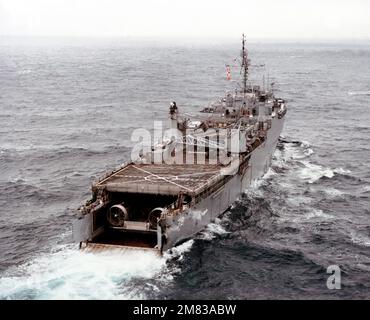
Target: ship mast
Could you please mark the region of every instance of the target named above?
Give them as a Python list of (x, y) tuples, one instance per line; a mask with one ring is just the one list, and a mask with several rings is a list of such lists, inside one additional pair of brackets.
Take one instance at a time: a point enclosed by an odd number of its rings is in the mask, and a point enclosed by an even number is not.
[(249, 66), (248, 62), (247, 51), (245, 45), (245, 36), (243, 33), (242, 38), (242, 51), (241, 55), (242, 59), (243, 79), (243, 93), (245, 94), (247, 91), (248, 70)]

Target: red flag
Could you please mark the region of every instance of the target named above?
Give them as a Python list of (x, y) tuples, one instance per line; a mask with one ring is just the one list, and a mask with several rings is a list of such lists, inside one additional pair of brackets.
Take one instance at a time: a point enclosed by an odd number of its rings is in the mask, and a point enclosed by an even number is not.
[(226, 76), (227, 80), (231, 80), (231, 73), (230, 66), (228, 65), (226, 65)]

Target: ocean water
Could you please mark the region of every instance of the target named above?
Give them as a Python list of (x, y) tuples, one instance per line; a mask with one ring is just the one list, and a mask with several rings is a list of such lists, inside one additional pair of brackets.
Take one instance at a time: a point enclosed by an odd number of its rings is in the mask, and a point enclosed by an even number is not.
[[(171, 44), (126, 44), (122, 42), (55, 42), (51, 43), (26, 43), (0, 41), (0, 299), (204, 299), (339, 299), (370, 298), (370, 44), (275, 44), (251, 43), (248, 47), (252, 61), (251, 78), (261, 82), (266, 71), (265, 82), (275, 82), (275, 94), (286, 99), (289, 107), (283, 132), (270, 169), (266, 176), (239, 198), (231, 209), (188, 242), (165, 253), (163, 257), (135, 250), (94, 254), (80, 251), (72, 241), (71, 225), (75, 209), (90, 196), (90, 185), (95, 178), (129, 158), (133, 143), (130, 138), (133, 130), (139, 127), (152, 129), (153, 119), (166, 120), (168, 105), (173, 99), (183, 111), (198, 110), (236, 85), (226, 81), (225, 64), (232, 64), (232, 80), (238, 80), (237, 62), (233, 61), (239, 52), (239, 44), (191, 45)], [(341, 270), (341, 290), (329, 290), (326, 285), (329, 265), (338, 265)]]

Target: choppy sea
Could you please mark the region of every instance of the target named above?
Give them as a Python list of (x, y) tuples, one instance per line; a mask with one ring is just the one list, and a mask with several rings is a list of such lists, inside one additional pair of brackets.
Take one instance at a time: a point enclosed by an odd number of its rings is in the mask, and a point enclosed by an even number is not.
[[(130, 138), (133, 130), (139, 127), (152, 129), (153, 119), (166, 120), (169, 103), (174, 100), (183, 111), (198, 110), (234, 87), (239, 75), (235, 59), (239, 53), (239, 43), (231, 44), (194, 45), (142, 43), (135, 45), (117, 41), (81, 41), (65, 42), (56, 40), (50, 43), (0, 41), (0, 299), (253, 299), (339, 299), (370, 298), (370, 44), (250, 43), (248, 47), (252, 62), (251, 79), (261, 83), (274, 82), (276, 95), (286, 99), (289, 107), (283, 132), (270, 169), (263, 179), (245, 192), (225, 214), (192, 239), (160, 256), (140, 251), (93, 253), (81, 252), (72, 241), (71, 226), (75, 209), (90, 196), (90, 185), (95, 178), (129, 158), (133, 143)], [(327, 267), (335, 264), (341, 269), (341, 289), (329, 290), (327, 286)], [(226, 81), (225, 64), (232, 65), (232, 81)]]

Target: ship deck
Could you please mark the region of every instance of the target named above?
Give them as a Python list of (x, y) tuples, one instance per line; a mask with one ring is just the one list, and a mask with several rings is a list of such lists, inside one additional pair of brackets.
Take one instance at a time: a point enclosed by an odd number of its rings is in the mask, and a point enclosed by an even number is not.
[(135, 164), (131, 163), (115, 172), (106, 178), (94, 185), (94, 188), (100, 189), (104, 189), (109, 192), (134, 193), (157, 194), (176, 195), (181, 192), (185, 194), (194, 195), (200, 192), (213, 183), (220, 177), (220, 165), (205, 164), (201, 165), (197, 164), (186, 164), (182, 165), (174, 164)]

